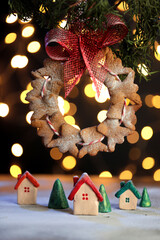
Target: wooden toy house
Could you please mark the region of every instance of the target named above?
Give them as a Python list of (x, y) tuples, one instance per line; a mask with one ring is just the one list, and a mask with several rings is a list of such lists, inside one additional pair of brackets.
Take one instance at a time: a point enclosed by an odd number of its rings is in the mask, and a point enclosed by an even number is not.
[(74, 214), (89, 215), (98, 215), (98, 210), (99, 202), (103, 201), (103, 197), (102, 196), (95, 186), (90, 178), (87, 173), (83, 173), (81, 177), (80, 178), (76, 177), (76, 179), (74, 176), (74, 184), (75, 184), (68, 198), (70, 200), (74, 200), (73, 209), (74, 207)]
[(119, 197), (119, 208), (121, 209), (125, 209), (132, 210), (136, 209), (137, 205), (137, 200), (141, 198), (141, 196), (137, 189), (136, 188), (133, 184), (131, 180), (126, 183), (124, 181), (120, 183), (121, 187), (121, 188), (115, 195), (118, 199)]
[(35, 178), (27, 171), (22, 175), (18, 175), (18, 180), (15, 186), (15, 190), (17, 190), (17, 198), (18, 204), (22, 204), (20, 205), (27, 204), (36, 204), (37, 196), (37, 189), (39, 186), (39, 184)]

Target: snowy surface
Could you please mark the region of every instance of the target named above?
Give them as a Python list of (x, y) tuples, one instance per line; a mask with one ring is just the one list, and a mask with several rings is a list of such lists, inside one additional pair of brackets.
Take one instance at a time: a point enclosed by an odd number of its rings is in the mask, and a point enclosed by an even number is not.
[[(16, 180), (9, 177), (0, 176), (0, 240), (62, 240), (81, 240), (85, 239), (100, 240), (111, 240), (116, 239), (121, 240), (130, 240), (134, 239), (149, 240), (160, 240), (160, 184), (152, 181), (149, 179), (141, 179), (140, 184), (137, 180), (135, 184), (138, 190), (142, 193), (143, 187), (147, 187), (150, 198), (153, 206), (149, 208), (143, 208), (139, 207), (135, 210), (120, 210), (118, 207), (118, 199), (114, 197), (115, 192), (119, 189), (119, 185), (120, 181), (116, 178), (107, 180), (98, 179), (98, 177), (91, 177), (98, 189), (101, 182), (105, 185), (107, 193), (111, 202), (112, 212), (104, 214), (101, 213), (97, 216), (75, 216), (72, 212), (74, 203), (69, 201), (70, 208), (65, 210), (58, 210), (48, 209), (47, 206), (50, 193), (53, 183), (58, 176), (39, 176), (36, 177), (40, 184), (37, 200), (37, 205), (17, 205), (17, 192), (13, 189), (16, 182)], [(72, 182), (71, 177), (59, 176), (65, 191), (67, 197), (72, 188)]]

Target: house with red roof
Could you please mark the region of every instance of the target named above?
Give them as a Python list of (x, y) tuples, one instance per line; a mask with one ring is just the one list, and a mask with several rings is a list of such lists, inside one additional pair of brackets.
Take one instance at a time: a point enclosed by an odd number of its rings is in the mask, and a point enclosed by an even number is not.
[(68, 198), (69, 200), (73, 200), (73, 213), (77, 215), (77, 214), (84, 215), (98, 215), (98, 210), (99, 202), (103, 201), (103, 197), (102, 196), (95, 186), (91, 179), (90, 178), (87, 173), (83, 173), (81, 177), (79, 179), (76, 175), (74, 178), (74, 186)]
[(39, 186), (39, 184), (35, 178), (27, 171), (22, 175), (20, 173), (18, 176), (18, 180), (15, 186), (15, 190), (17, 190), (17, 200), (18, 204), (22, 204), (20, 205), (27, 204), (36, 204), (37, 196), (37, 190)]

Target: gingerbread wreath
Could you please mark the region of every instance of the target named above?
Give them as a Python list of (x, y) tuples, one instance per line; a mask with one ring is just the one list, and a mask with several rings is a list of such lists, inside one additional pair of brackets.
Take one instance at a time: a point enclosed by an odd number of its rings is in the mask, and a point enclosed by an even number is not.
[[(105, 74), (104, 85), (108, 88), (110, 96), (110, 106), (105, 120), (97, 126), (93, 126), (80, 130), (79, 130), (65, 122), (64, 118), (59, 109), (58, 104), (58, 98), (61, 89), (64, 85), (64, 63), (61, 61), (56, 61), (48, 58), (44, 60), (44, 67), (32, 72), (35, 79), (32, 83), (33, 90), (29, 92), (26, 99), (30, 102), (30, 109), (34, 112), (31, 119), (32, 126), (37, 128), (38, 135), (42, 137), (45, 146), (49, 148), (58, 147), (60, 152), (64, 153), (68, 152), (74, 156), (81, 158), (85, 155), (88, 154), (92, 156), (96, 155), (99, 151), (110, 152), (114, 152), (116, 144), (122, 144), (124, 141), (124, 137), (130, 134), (135, 130), (136, 118), (135, 112), (141, 107), (142, 103), (140, 97), (137, 93), (138, 87), (134, 82), (135, 73), (131, 68), (123, 67), (121, 59), (116, 57), (110, 48), (106, 47), (101, 50), (101, 54), (103, 51), (103, 61), (99, 61), (97, 62), (99, 70)], [(122, 82), (119, 75), (125, 75), (125, 78)], [(130, 105), (126, 105), (126, 99), (130, 99)], [(103, 141), (106, 137), (107, 141)], [(107, 142), (107, 144), (102, 143)]]

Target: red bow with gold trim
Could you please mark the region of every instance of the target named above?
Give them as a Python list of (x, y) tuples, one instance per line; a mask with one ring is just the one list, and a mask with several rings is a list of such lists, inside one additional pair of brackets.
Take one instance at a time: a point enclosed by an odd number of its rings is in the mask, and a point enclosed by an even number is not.
[[(105, 79), (105, 75), (102, 72), (98, 64), (104, 57), (104, 51), (100, 51), (105, 47), (118, 43), (125, 37), (128, 32), (128, 30), (126, 26), (117, 15), (109, 14), (106, 16), (107, 20), (107, 26), (106, 31), (99, 31), (101, 30), (94, 31), (90, 31), (83, 29), (77, 34), (72, 31), (59, 28), (53, 29), (46, 34), (45, 41), (46, 52), (51, 59), (56, 60), (64, 61), (64, 79), (65, 97), (69, 94), (77, 82), (83, 74), (86, 68), (87, 68), (90, 75), (93, 81), (98, 95), (100, 94), (100, 90), (101, 86)], [(71, 27), (74, 28), (74, 26)]]

